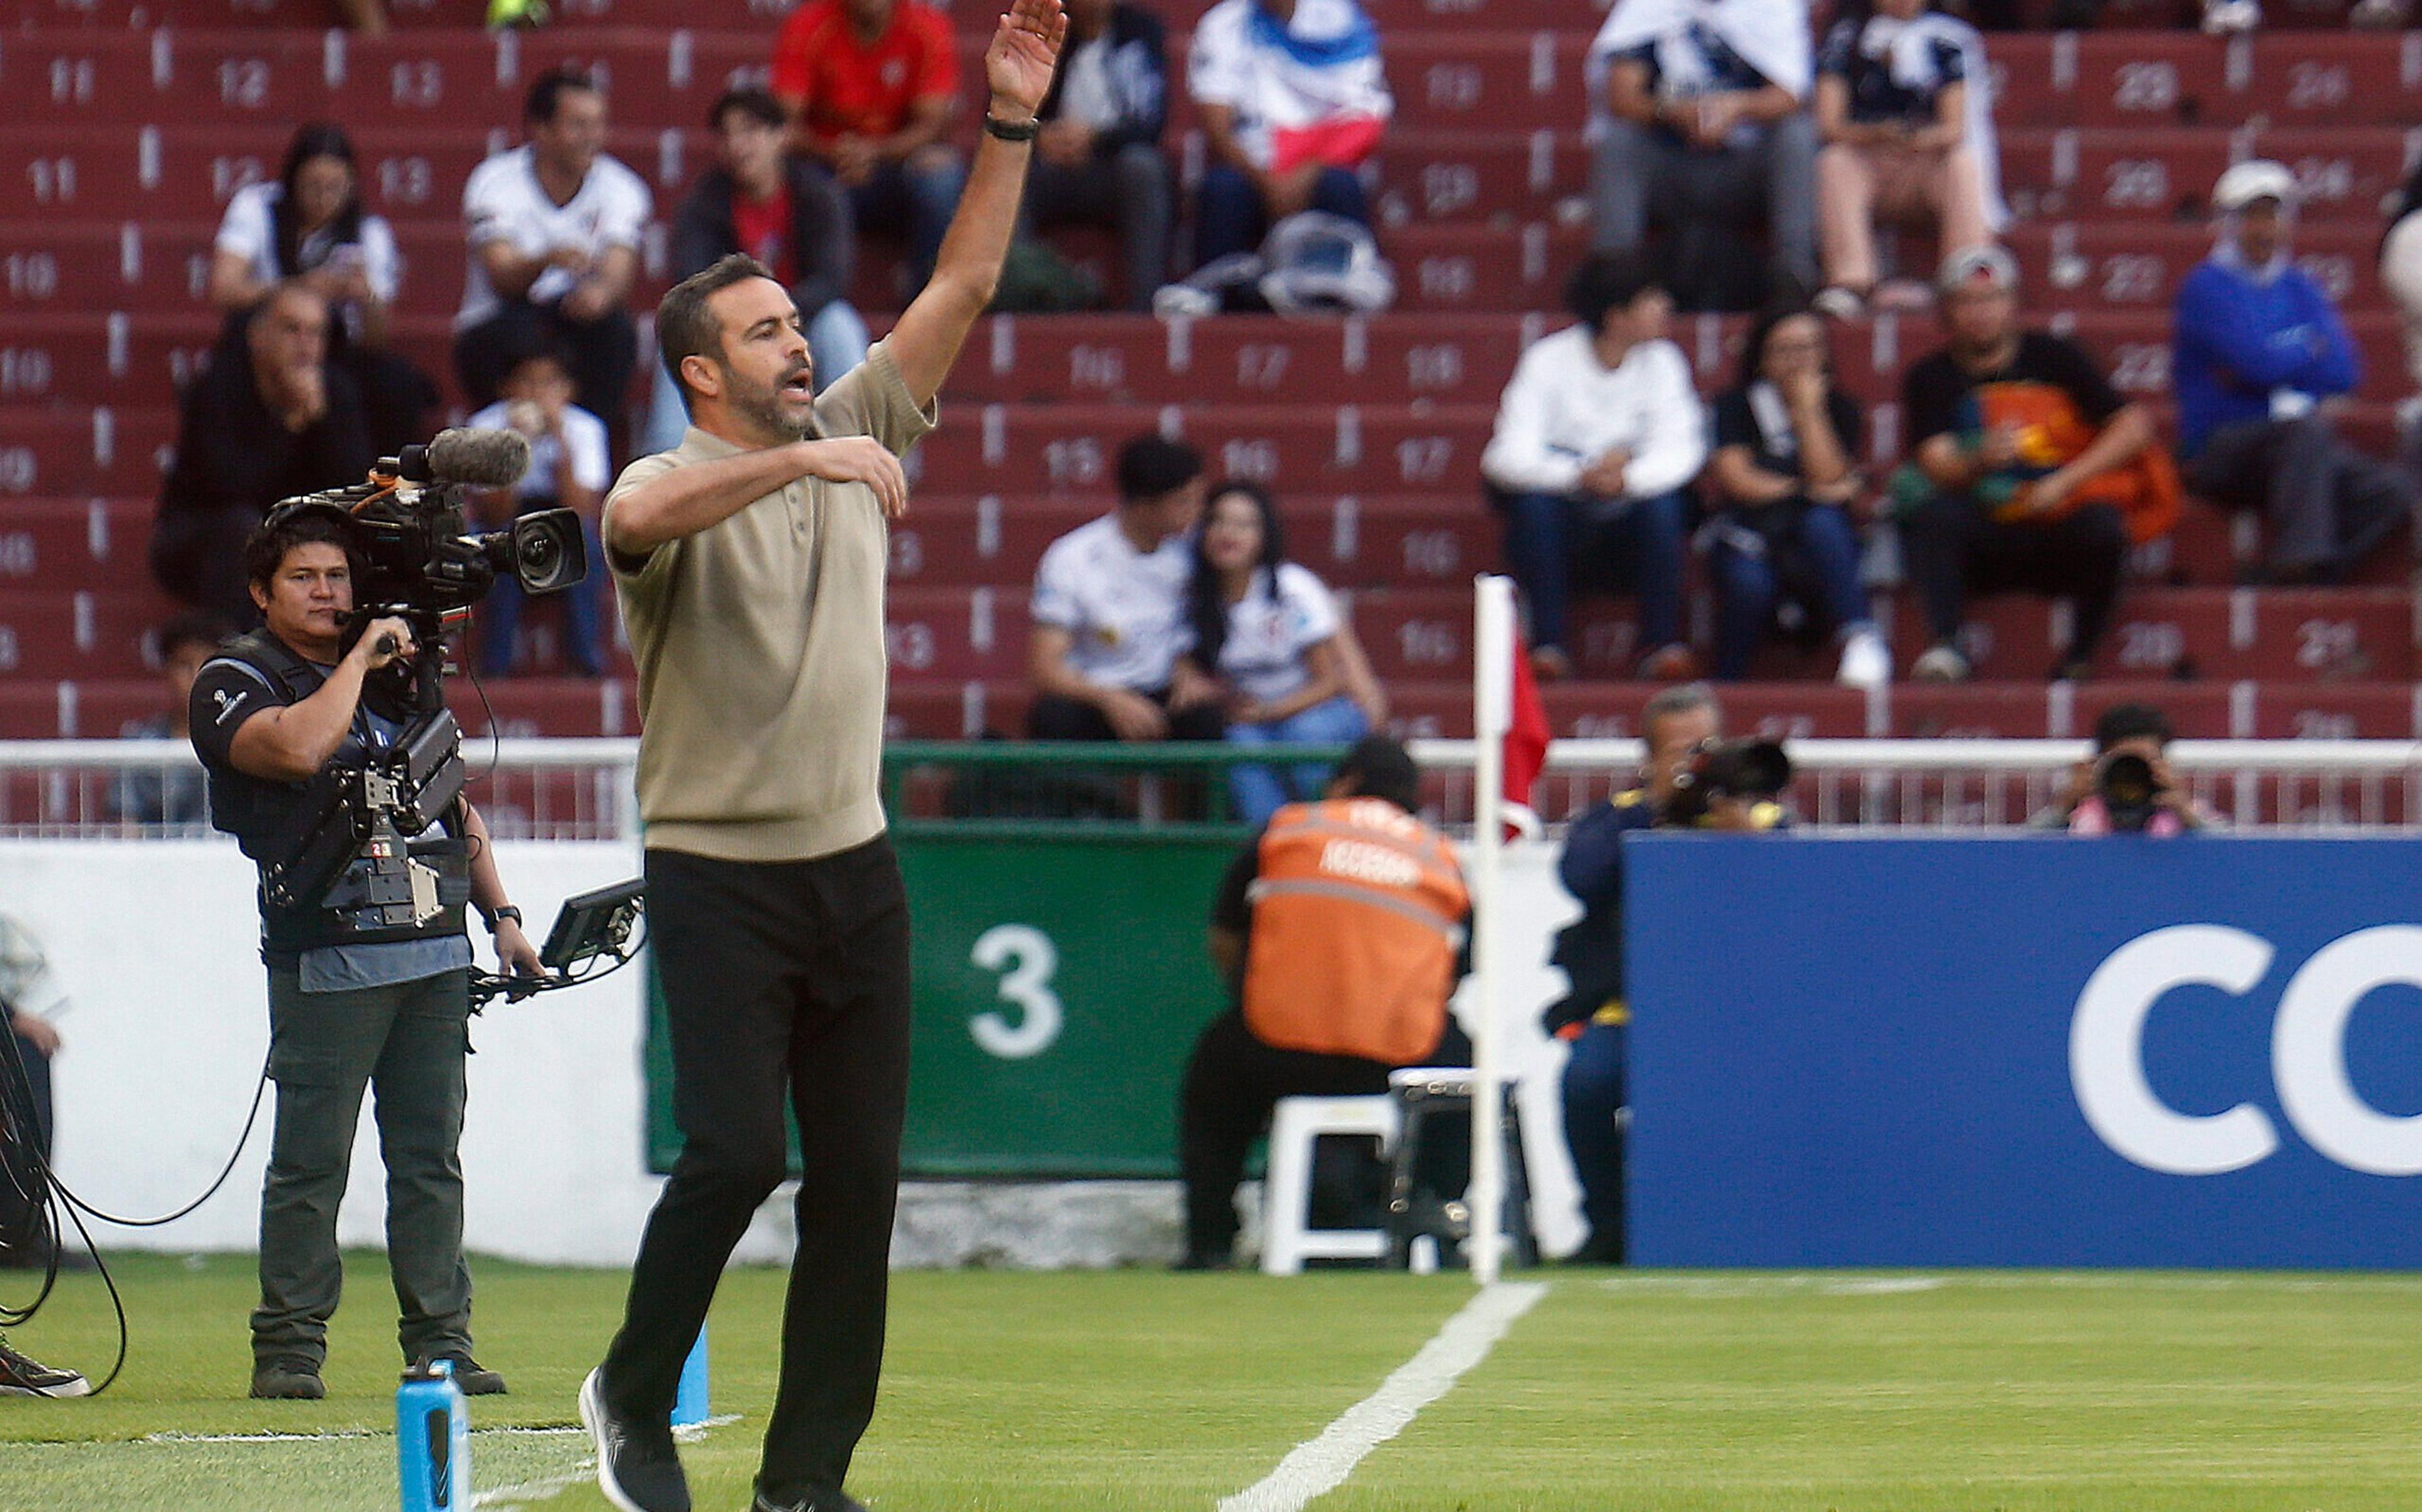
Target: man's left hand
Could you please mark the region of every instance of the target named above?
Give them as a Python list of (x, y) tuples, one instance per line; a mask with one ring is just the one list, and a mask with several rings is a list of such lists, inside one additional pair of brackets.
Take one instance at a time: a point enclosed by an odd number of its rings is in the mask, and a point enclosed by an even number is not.
[(500, 972), (510, 975), (543, 976), (546, 974), (538, 953), (519, 925), (511, 919), (498, 920), (494, 942)]
[(983, 60), (994, 117), (1012, 123), (1032, 119), (1047, 91), (1068, 24), (1060, 0), (1014, 0), (1010, 9), (1000, 18)]

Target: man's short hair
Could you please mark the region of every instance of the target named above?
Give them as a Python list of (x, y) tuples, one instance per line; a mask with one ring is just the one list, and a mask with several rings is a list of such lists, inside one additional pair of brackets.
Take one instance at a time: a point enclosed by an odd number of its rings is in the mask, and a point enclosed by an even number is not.
[(777, 128), (785, 126), (789, 117), (779, 101), (766, 88), (754, 86), (742, 86), (726, 89), (714, 102), (707, 117), (708, 130), (722, 132), (726, 114), (737, 110), (761, 125)]
[(1156, 432), (1147, 432), (1130, 439), (1119, 451), (1116, 467), (1116, 481), (1122, 504), (1150, 503), (1191, 483), (1203, 471), (1203, 458), (1192, 445), (1167, 438)]
[(274, 581), (287, 555), (301, 545), (329, 543), (345, 552), (350, 566), (354, 555), (351, 533), (331, 508), (315, 507), (291, 510), (273, 510), (247, 538), (243, 552), (247, 582), (265, 588)]
[(1641, 728), (1644, 739), (1652, 738), (1656, 723), (1663, 719), (1706, 709), (1713, 713), (1721, 725), (1722, 710), (1713, 690), (1706, 682), (1690, 682), (1661, 689), (1645, 702), (1641, 716)]
[(547, 70), (533, 82), (526, 96), (524, 117), (526, 125), (552, 124), (558, 113), (561, 98), (566, 92), (578, 91), (604, 93), (596, 80), (587, 70), (566, 63)]
[(693, 410), (693, 396), (682, 373), (682, 362), (689, 355), (705, 355), (720, 364), (724, 359), (720, 323), (707, 304), (711, 295), (751, 278), (774, 279), (774, 275), (763, 263), (743, 254), (731, 254), (675, 285), (661, 300), (654, 321), (662, 360), (687, 411)]
[(2145, 703), (2126, 703), (2105, 709), (2096, 720), (2093, 734), (2094, 748), (2098, 755), (2108, 752), (2125, 740), (2149, 737), (2164, 748), (2176, 738), (2174, 728), (2167, 715), (2160, 709)]
[(215, 615), (198, 611), (189, 611), (170, 616), (154, 631), (153, 640), (158, 657), (164, 663), (182, 647), (197, 646), (213, 651), (228, 639), (231, 631), (226, 622)]
[(1369, 734), (1356, 742), (1336, 770), (1334, 779), (1346, 783), (1355, 796), (1381, 799), (1409, 813), (1419, 811), (1421, 770), (1404, 744), (1385, 734)]
[(1628, 306), (1644, 292), (1662, 285), (1646, 258), (1630, 253), (1593, 253), (1576, 267), (1565, 287), (1565, 307), (1593, 332), (1599, 329), (1607, 313)]

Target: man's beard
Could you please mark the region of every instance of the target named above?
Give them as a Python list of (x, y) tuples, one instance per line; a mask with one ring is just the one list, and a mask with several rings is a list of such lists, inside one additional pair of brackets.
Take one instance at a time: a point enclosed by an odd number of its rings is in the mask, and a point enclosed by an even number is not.
[[(811, 440), (813, 431), (812, 414), (794, 418), (783, 410), (779, 385), (760, 385), (744, 379), (727, 365), (723, 370), (730, 409), (744, 420), (756, 426), (762, 434), (787, 440)], [(804, 369), (795, 369), (783, 375), (782, 382)]]

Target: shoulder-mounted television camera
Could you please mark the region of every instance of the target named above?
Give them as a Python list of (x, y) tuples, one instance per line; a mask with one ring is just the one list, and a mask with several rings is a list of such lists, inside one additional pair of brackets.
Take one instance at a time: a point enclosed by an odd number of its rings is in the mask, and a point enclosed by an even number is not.
[(435, 643), (442, 630), (484, 598), (500, 579), (511, 578), (527, 593), (548, 594), (577, 584), (588, 575), (587, 555), (577, 513), (561, 507), (522, 515), (505, 528), (474, 534), (467, 526), (467, 490), (511, 488), (530, 464), (528, 442), (511, 429), (455, 429), (442, 430), (427, 446), (405, 446), (397, 459), (381, 460), (363, 484), (290, 498), (272, 510), (270, 520), (308, 510), (327, 513), (344, 523), (355, 567), (354, 624), (389, 616), (408, 619), (425, 643)]
[(511, 488), (529, 467), (529, 444), (514, 430), (448, 429), (376, 465), (365, 483), (287, 499), (270, 512), (269, 524), (306, 512), (324, 514), (341, 524), (355, 576), (346, 645), (377, 618), (401, 618), (411, 625), (421, 653), (377, 675), (365, 694), (401, 715), (405, 728), (383, 763), (323, 772), (263, 873), (268, 894), (282, 908), (320, 907), (337, 881), (368, 859), (370, 901), (393, 912), (388, 923), (416, 923), (436, 912), (407, 845), (451, 809), (464, 783), (460, 730), (443, 697), (444, 638), (503, 577), (538, 595), (582, 582), (589, 565), (577, 513), (561, 507), (520, 516), (507, 528), (474, 534), (466, 524), (468, 490)]

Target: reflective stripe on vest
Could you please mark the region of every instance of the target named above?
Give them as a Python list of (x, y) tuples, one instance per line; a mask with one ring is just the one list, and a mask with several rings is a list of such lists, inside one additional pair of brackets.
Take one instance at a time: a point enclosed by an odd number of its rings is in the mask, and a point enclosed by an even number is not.
[(1287, 806), (1274, 816), (1260, 843), (1242, 1008), (1255, 1037), (1278, 1048), (1360, 1057), (1392, 1065), (1412, 1064), (1432, 1053), (1442, 1032), (1470, 898), (1451, 848), (1439, 833), (1383, 801), (1361, 799)]

